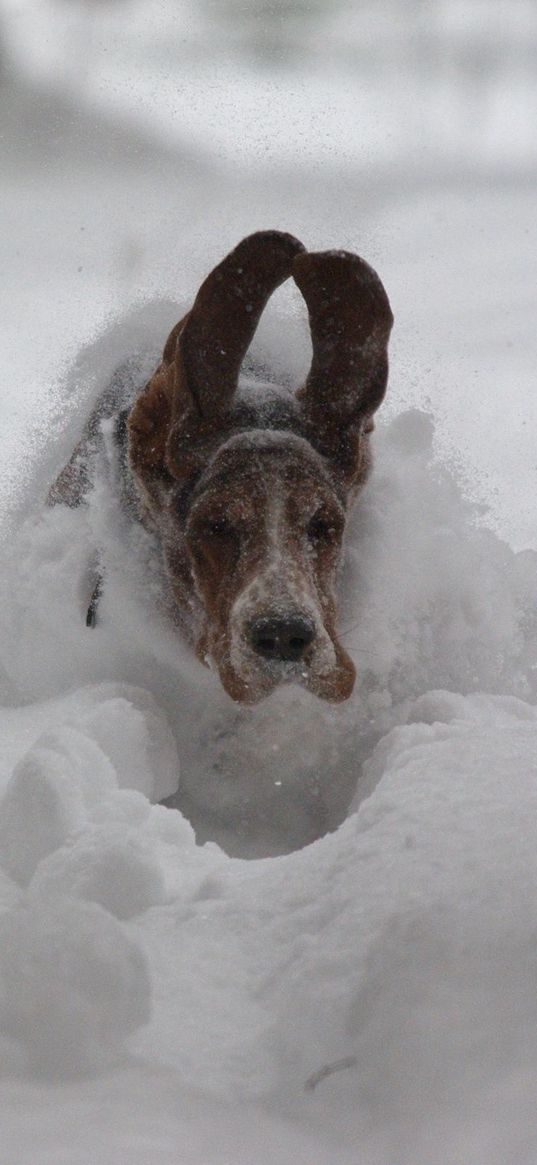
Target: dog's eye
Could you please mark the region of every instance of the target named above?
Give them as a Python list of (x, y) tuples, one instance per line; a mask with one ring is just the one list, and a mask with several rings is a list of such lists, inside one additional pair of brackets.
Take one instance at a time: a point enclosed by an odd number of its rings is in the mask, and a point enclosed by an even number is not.
[(334, 526), (329, 519), (320, 514), (316, 514), (310, 521), (307, 530), (307, 537), (313, 543), (326, 542), (331, 540), (335, 535), (336, 531)]
[(208, 520), (205, 526), (205, 532), (211, 537), (220, 539), (231, 538), (236, 534), (236, 530), (229, 521), (224, 517)]

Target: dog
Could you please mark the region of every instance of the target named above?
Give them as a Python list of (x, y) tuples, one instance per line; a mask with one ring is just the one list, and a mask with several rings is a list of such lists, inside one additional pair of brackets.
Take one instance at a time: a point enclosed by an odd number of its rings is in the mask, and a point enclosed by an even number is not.
[[(336, 585), (347, 513), (370, 472), (373, 416), (385, 396), (388, 374), (388, 341), (394, 317), (380, 278), (362, 258), (344, 251), (308, 252), (294, 236), (266, 230), (246, 237), (205, 279), (188, 314), (171, 330), (157, 369), (134, 401), (126, 400), (118, 379), (99, 401), (78, 447), (50, 491), (49, 504), (80, 505), (91, 486), (91, 459), (105, 418), (112, 422), (121, 464), (123, 502), (131, 514), (157, 537), (169, 589), (172, 617), (202, 662), (215, 668), (225, 691), (238, 704), (255, 705), (282, 683), (299, 683), (324, 701), (346, 701), (354, 688), (355, 666), (338, 639)], [(270, 383), (250, 383), (240, 378), (241, 367), (269, 297), (288, 278), (294, 279), (308, 308), (313, 354), (309, 375), (297, 393)], [(88, 624), (95, 623), (104, 579), (97, 575), (87, 614)]]

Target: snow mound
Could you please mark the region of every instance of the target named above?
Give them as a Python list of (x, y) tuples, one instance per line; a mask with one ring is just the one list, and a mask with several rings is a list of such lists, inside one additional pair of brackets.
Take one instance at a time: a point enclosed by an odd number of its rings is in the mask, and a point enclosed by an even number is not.
[(53, 897), (47, 902), (37, 900), (0, 917), (0, 978), (1, 988), (0, 1027), (23, 1051), (29, 1068), (46, 1075), (70, 1074), (104, 1066), (116, 1057), (125, 1040), (149, 1015), (150, 986), (145, 961), (138, 947), (121, 928), (119, 923), (97, 905)]
[(68, 836), (81, 827), (85, 819), (84, 786), (95, 798), (106, 796), (107, 790), (115, 785), (115, 773), (110, 763), (97, 745), (82, 733), (71, 729), (64, 729), (62, 734), (45, 734), (17, 765), (9, 782), (1, 806), (0, 829), (0, 864), (19, 883), (27, 885), (41, 859), (62, 844)]
[(140, 838), (132, 830), (126, 833), (124, 829), (111, 830), (102, 826), (87, 831), (71, 845), (63, 847), (52, 854), (41, 865), (31, 887), (43, 895), (61, 893), (98, 902), (117, 918), (125, 919), (163, 901), (165, 896), (164, 882), (159, 863), (151, 845)]
[(431, 688), (450, 688), (463, 693), (474, 691), (510, 692), (528, 698), (534, 693), (537, 638), (534, 596), (537, 573), (537, 555), (532, 551), (516, 553), (483, 524), (483, 515), (460, 487), (458, 466), (439, 463), (434, 454), (434, 426), (431, 416), (414, 409), (399, 415), (376, 440), (376, 473), (368, 491), (357, 507), (349, 545), (346, 585), (349, 606), (345, 616), (354, 625), (346, 640), (362, 669), (363, 686), (357, 697), (362, 700), (364, 686), (392, 701), (405, 700)]
[[(89, 811), (87, 825), (39, 863), (24, 902), (7, 901), (0, 948), (1, 1029), (17, 1070), (58, 1075), (93, 1068), (121, 1055), (125, 1039), (151, 1079), (151, 1059), (207, 1097), (260, 1102), (319, 1138), (321, 1160), (326, 1142), (337, 1146), (337, 1160), (353, 1162), (358, 1144), (365, 1165), (397, 1159), (409, 1164), (464, 1159), (471, 1144), (475, 1162), (501, 1162), (484, 1133), (498, 1097), (510, 1095), (521, 1077), (537, 1079), (537, 1050), (534, 1039), (537, 912), (534, 890), (537, 873), (537, 711), (515, 697), (430, 692), (408, 705), (407, 722), (394, 728), (375, 748), (365, 775), (375, 791), (336, 833), (305, 849), (273, 861), (234, 862), (214, 847), (196, 847), (180, 815), (150, 805), (141, 793), (115, 789)], [(329, 1064), (348, 1065), (304, 1092), (306, 1081)], [(245, 1153), (254, 1152), (255, 1132), (249, 1131)], [(152, 985), (152, 1015), (148, 1016), (149, 981)], [(162, 1118), (173, 1123), (171, 1106)]]
[[(0, 765), (0, 788), (9, 781), (9, 799), (16, 802), (20, 797), (28, 802), (21, 805), (22, 819), (33, 797), (24, 793), (26, 769), (34, 769), (45, 781), (45, 773), (54, 771), (60, 781), (62, 772), (68, 785), (77, 788), (80, 803), (87, 810), (102, 803), (103, 797), (119, 787), (136, 791), (150, 797), (177, 786), (179, 764), (175, 742), (165, 718), (150, 693), (130, 684), (105, 681), (76, 689), (62, 696), (19, 708), (4, 707), (0, 712), (5, 745)], [(32, 749), (42, 753), (41, 762), (33, 756)]]

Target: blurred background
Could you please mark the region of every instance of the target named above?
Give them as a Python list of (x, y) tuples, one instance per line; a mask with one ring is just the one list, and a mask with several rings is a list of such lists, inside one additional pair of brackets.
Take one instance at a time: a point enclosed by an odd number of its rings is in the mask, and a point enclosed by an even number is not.
[[(106, 318), (152, 296), (189, 297), (209, 268), (248, 231), (270, 226), (294, 232), (311, 248), (346, 247), (358, 251), (380, 271), (396, 314), (388, 415), (409, 405), (433, 412), (441, 455), (458, 460), (470, 493), (481, 500), (486, 519), (517, 547), (535, 544), (536, 326), (537, 0), (0, 0), (0, 65), (2, 336), (0, 353), (3, 487), (12, 488), (19, 464), (55, 414), (54, 377)], [(283, 290), (274, 310), (300, 312), (291, 288)]]

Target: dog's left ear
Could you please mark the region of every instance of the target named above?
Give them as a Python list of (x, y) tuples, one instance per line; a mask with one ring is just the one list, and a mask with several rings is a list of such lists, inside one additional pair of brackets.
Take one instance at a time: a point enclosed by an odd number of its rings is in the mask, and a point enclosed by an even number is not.
[(388, 342), (393, 320), (389, 300), (379, 277), (365, 261), (352, 253), (340, 251), (304, 253), (295, 257), (292, 274), (308, 306), (314, 358), (305, 385), (298, 394), (310, 440), (335, 466), (348, 487), (360, 476), (360, 437), (372, 427), (372, 416), (384, 397), (388, 375)]

